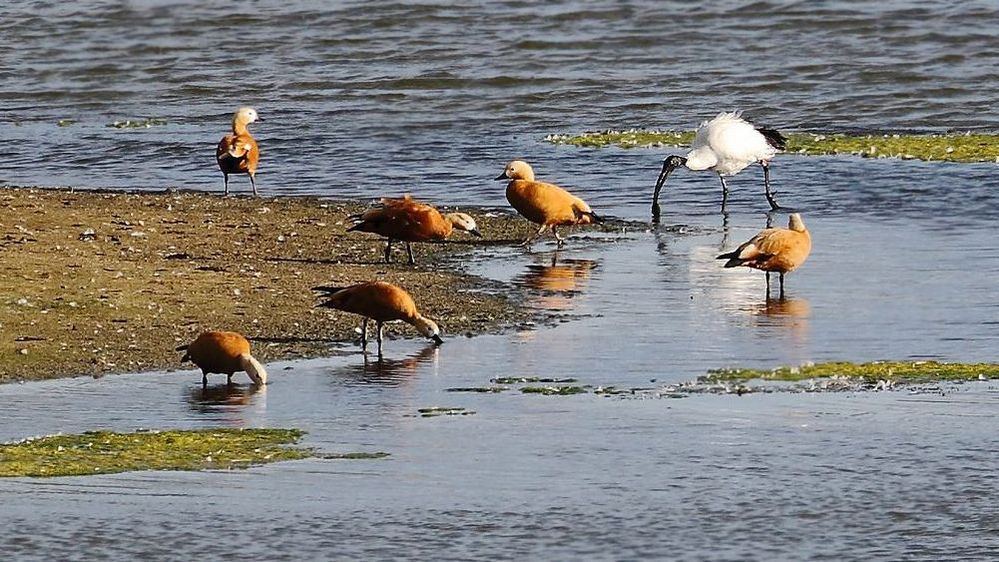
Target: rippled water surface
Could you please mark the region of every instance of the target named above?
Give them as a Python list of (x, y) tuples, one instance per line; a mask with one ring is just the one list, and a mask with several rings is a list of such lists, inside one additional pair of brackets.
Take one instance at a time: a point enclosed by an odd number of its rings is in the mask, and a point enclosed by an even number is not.
[[(788, 276), (788, 299), (766, 301), (761, 273), (721, 269), (715, 258), (765, 225), (761, 172), (753, 167), (732, 179), (728, 213), (720, 214), (717, 178), (678, 171), (663, 194), (663, 223), (627, 233), (576, 234), (556, 257), (552, 247), (478, 249), (471, 270), (519, 289), (553, 322), (506, 334), (468, 338), (451, 334), (439, 350), (414, 339), (389, 341), (384, 361), (365, 360), (353, 347), (331, 349), (332, 358), (270, 365), (273, 383), (257, 394), (245, 386), (202, 388), (193, 370), (0, 386), (0, 439), (101, 428), (288, 426), (308, 430), (305, 443), (324, 452), (387, 451), (387, 460), (307, 460), (230, 473), (152, 473), (0, 482), (3, 558), (74, 559), (574, 558), (988, 560), (999, 556), (997, 384), (985, 381), (925, 392), (610, 397), (454, 393), (449, 388), (487, 385), (498, 375), (573, 377), (588, 385), (654, 388), (724, 366), (768, 367), (824, 360), (924, 359), (995, 362), (999, 321), (996, 166), (783, 155), (772, 164), (779, 200), (803, 213), (816, 243), (807, 265)], [(140, 2), (19, 2), (0, 19), (0, 182), (101, 187), (222, 189), (212, 152), (235, 106), (253, 104), (265, 119), (253, 127), (264, 152), (258, 182), (265, 194), (371, 198), (406, 191), (435, 202), (503, 206), (502, 184), (491, 181), (511, 157), (529, 158), (540, 176), (572, 187), (606, 215), (644, 222), (664, 150), (584, 150), (542, 143), (546, 133), (633, 126), (689, 128), (723, 109), (742, 108), (761, 121), (790, 130), (995, 130), (999, 59), (993, 2), (723, 2), (711, 9), (686, 2), (346, 3), (293, 1), (234, 4)], [(465, 407), (474, 415), (422, 419), (416, 410), (431, 406)], [(168, 123), (146, 129), (109, 129), (112, 121), (153, 117)]]

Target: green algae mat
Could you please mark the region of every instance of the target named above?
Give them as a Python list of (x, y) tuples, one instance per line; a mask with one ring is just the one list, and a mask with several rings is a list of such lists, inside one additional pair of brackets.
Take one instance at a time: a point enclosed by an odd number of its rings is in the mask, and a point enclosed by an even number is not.
[[(861, 135), (802, 133), (792, 132), (785, 135), (788, 139), (786, 153), (809, 155), (853, 155), (871, 158), (894, 158), (954, 162), (999, 162), (999, 134), (984, 133), (908, 134), (869, 134)], [(544, 139), (550, 143), (595, 148), (614, 146), (624, 148), (674, 147), (688, 146), (694, 138), (694, 131), (672, 131), (628, 130), (617, 131), (587, 132), (573, 135), (559, 134), (549, 135)]]
[(241, 469), (274, 462), (315, 457), (312, 449), (292, 447), (305, 433), (295, 429), (205, 429), (201, 430), (144, 431), (125, 433), (96, 431), (79, 434), (46, 436), (0, 445), (0, 477), (46, 477), (103, 474), (145, 470), (222, 470)]
[(741, 381), (757, 379), (780, 381), (799, 381), (811, 379), (837, 377), (871, 381), (886, 380), (896, 382), (913, 383), (947, 381), (967, 381), (999, 378), (999, 364), (985, 363), (944, 363), (932, 361), (902, 362), (898, 361), (880, 361), (867, 363), (835, 362), (808, 364), (796, 367), (782, 367), (771, 370), (744, 369), (736, 368), (711, 370), (704, 379), (708, 381)]

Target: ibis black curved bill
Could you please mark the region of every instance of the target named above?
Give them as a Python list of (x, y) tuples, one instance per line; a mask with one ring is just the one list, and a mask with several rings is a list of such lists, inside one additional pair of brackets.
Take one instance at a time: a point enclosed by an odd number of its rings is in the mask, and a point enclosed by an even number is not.
[(674, 155), (666, 158), (663, 162), (662, 169), (656, 183), (652, 205), (652, 213), (654, 217), (658, 217), (661, 212), (658, 200), (662, 189), (670, 173), (677, 168), (686, 164), (686, 158)]

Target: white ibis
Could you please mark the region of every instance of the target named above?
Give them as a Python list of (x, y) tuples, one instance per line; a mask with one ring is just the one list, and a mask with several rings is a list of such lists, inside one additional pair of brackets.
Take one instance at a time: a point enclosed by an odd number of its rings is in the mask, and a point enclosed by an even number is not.
[(741, 112), (721, 113), (709, 121), (703, 122), (697, 130), (690, 150), (685, 157), (673, 155), (666, 158), (656, 184), (651, 213), (656, 217), (660, 216), (659, 196), (669, 174), (682, 165), (693, 171), (712, 170), (718, 174), (723, 188), (723, 210), (729, 193), (725, 177), (734, 175), (753, 163), (759, 163), (764, 171), (765, 193), (772, 210), (780, 209), (770, 189), (769, 170), (769, 161), (786, 147), (786, 138), (776, 130), (754, 125), (741, 118)]

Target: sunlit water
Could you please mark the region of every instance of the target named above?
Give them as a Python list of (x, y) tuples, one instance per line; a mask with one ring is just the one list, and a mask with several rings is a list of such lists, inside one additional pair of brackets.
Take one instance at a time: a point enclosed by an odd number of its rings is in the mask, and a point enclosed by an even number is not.
[[(927, 359), (994, 362), (999, 320), (996, 166), (781, 156), (772, 165), (778, 199), (802, 212), (816, 242), (807, 265), (789, 275), (786, 301), (766, 301), (760, 272), (722, 269), (715, 257), (765, 226), (761, 172), (753, 167), (730, 181), (729, 215), (719, 214), (720, 186), (712, 176), (677, 171), (664, 192), (662, 225), (625, 233), (576, 234), (556, 258), (552, 246), (477, 249), (471, 271), (508, 283), (553, 320), (529, 330), (472, 338), (451, 334), (439, 350), (414, 339), (388, 341), (385, 361), (366, 360), (352, 347), (331, 349), (332, 358), (269, 365), (273, 382), (261, 393), (214, 387), (205, 395), (193, 370), (0, 386), (0, 439), (93, 429), (274, 426), (305, 428), (307, 444), (324, 452), (387, 451), (389, 459), (362, 461), (307, 460), (230, 473), (152, 473), (0, 482), (3, 558), (321, 559), (325, 558), (850, 559), (993, 559), (999, 552), (996, 444), (999, 385), (991, 381), (960, 385), (929, 394), (897, 392), (650, 398), (453, 393), (448, 388), (488, 385), (497, 375), (572, 377), (590, 385), (653, 388), (725, 366), (769, 367), (824, 360)], [(863, 7), (807, 2), (729, 2), (722, 11), (691, 10), (689, 3), (635, 2), (613, 7), (559, 3), (373, 5), (293, 2), (239, 6), (137, 2), (121, 5), (37, 2), (0, 18), (0, 182), (113, 187), (221, 189), (212, 149), (237, 104), (254, 104), (266, 120), (254, 126), (264, 152), (259, 182), (266, 195), (308, 194), (369, 198), (406, 191), (435, 202), (503, 206), (502, 184), (491, 180), (509, 158), (527, 157), (541, 177), (572, 187), (606, 215), (645, 222), (663, 150), (583, 150), (542, 143), (544, 134), (604, 127), (690, 127), (719, 110), (740, 107), (775, 126), (828, 129), (987, 129), (995, 126), (996, 55), (991, 4), (881, 2)], [(137, 131), (106, 128), (114, 119), (163, 117), (169, 124)], [(475, 415), (422, 419), (416, 410), (430, 406), (466, 407)]]

